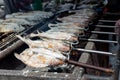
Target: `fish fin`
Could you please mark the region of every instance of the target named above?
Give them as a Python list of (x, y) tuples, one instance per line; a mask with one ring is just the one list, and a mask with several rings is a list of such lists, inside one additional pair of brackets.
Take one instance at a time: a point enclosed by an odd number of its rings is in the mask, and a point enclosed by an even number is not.
[(22, 60), (22, 58), (19, 54), (15, 53), (14, 55), (17, 59)]
[[(27, 39), (24, 38), (19, 35), (16, 35), (16, 37), (23, 41), (24, 42), (28, 44), (29, 43), (30, 39), (27, 40)], [(29, 40), (29, 41), (28, 40)]]

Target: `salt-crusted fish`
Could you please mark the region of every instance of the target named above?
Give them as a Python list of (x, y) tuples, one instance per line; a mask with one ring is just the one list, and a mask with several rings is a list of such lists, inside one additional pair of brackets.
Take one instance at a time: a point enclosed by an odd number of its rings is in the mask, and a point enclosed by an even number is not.
[(0, 24), (0, 33), (4, 33), (15, 32), (20, 32), (24, 30), (25, 28), (22, 26), (15, 23), (7, 23), (3, 24)]
[(77, 36), (75, 34), (63, 32), (41, 32), (43, 33), (33, 34), (29, 35), (32, 37), (38, 37), (51, 39), (64, 40), (74, 42), (74, 41), (78, 41)]
[(7, 15), (6, 18), (14, 18), (25, 19), (32, 22), (37, 22), (37, 23), (43, 19), (51, 17), (53, 14), (51, 12), (47, 12), (37, 11), (31, 11), (29, 12), (25, 12), (27, 13), (22, 12), (14, 13), (11, 15)]
[(10, 19), (3, 20), (2, 24), (3, 22), (3, 24), (6, 23), (15, 23), (21, 25), (34, 25), (36, 23), (32, 23), (24, 19), (19, 19), (15, 18), (17, 19), (13, 18), (8, 18)]
[(63, 23), (51, 24), (52, 23), (48, 24), (48, 27), (52, 28), (53, 27), (63, 28), (76, 29), (81, 29), (79, 30), (83, 29), (83, 26), (85, 26), (79, 23)]
[(47, 31), (48, 32), (64, 32), (76, 34), (82, 34), (83, 33), (83, 29), (79, 30), (81, 29), (74, 29), (74, 27), (72, 28), (67, 27), (69, 28), (64, 27), (66, 28), (62, 27), (54, 27)]
[(55, 40), (36, 40), (26, 39), (18, 35), (16, 35), (19, 39), (23, 41), (31, 48), (41, 48), (39, 47), (44, 48), (45, 48), (56, 51), (69, 51), (70, 49), (70, 45), (67, 44), (61, 41)]
[(51, 24), (51, 23), (47, 25), (49, 26), (80, 26), (80, 23), (63, 23)]
[(15, 57), (20, 60), (27, 65), (32, 67), (39, 68), (50, 66), (55, 66), (64, 64), (64, 60), (67, 58), (60, 53), (61, 52), (56, 52), (52, 51), (42, 48), (30, 48), (32, 49), (27, 49), (20, 54), (15, 54)]

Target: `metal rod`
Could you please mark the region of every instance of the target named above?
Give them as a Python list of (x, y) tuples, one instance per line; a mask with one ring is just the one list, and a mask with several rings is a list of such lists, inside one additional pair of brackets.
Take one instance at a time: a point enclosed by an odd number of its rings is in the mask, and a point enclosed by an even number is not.
[(113, 20), (99, 20), (99, 22), (106, 22), (115, 23), (117, 21)]
[(93, 34), (101, 34), (114, 35), (118, 35), (118, 33), (111, 32), (107, 32), (97, 31), (89, 31)]
[(70, 64), (74, 64), (74, 65), (86, 68), (94, 69), (95, 70), (102, 71), (108, 73), (113, 73), (115, 72), (111, 69), (106, 68), (98, 67), (91, 65), (86, 64), (84, 63), (78, 62), (71, 60), (66, 60), (66, 62), (68, 62)]
[(101, 54), (106, 55), (116, 56), (116, 54), (113, 54), (109, 52), (100, 51), (94, 50), (90, 50), (78, 48), (73, 48), (73, 50), (81, 51), (91, 53)]
[(113, 26), (101, 25), (95, 25), (96, 27), (107, 28), (117, 28), (117, 26)]
[(87, 77), (87, 79), (98, 80), (113, 80), (111, 76), (107, 77), (108, 76), (103, 76), (91, 75), (86, 74), (83, 76), (86, 80)]
[(79, 38), (79, 40), (88, 41), (92, 42), (96, 42), (107, 43), (116, 43), (117, 45), (118, 41), (116, 41), (104, 40), (95, 39), (91, 39)]

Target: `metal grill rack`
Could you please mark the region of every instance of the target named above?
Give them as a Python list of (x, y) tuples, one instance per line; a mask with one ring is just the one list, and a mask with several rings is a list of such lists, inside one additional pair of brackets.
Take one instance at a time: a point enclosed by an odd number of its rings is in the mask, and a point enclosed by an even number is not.
[[(37, 69), (37, 70), (33, 68), (28, 67), (20, 62), (18, 60), (14, 59), (12, 52), (16, 52), (14, 51), (24, 45), (25, 46), (23, 42), (19, 40), (14, 36), (17, 34), (11, 33), (9, 34), (5, 34), (3, 37), (7, 35), (10, 35), (5, 39), (5, 43), (0, 43), (2, 44), (1, 45), (5, 44), (3, 45), (5, 46), (1, 46), (1, 50), (0, 55), (1, 55), (0, 59), (3, 59), (2, 62), (3, 60), (2, 65), (3, 65), (9, 61), (9, 60), (13, 60), (14, 63), (18, 62), (18, 64), (16, 64), (15, 68), (7, 68), (9, 67), (3, 68), (1, 65), (0, 76), (2, 76), (1, 79), (8, 80), (6, 79), (14, 80), (18, 78), (19, 78), (19, 80), (27, 79), (34, 80), (42, 79), (46, 80), (50, 79), (59, 80), (57, 79), (61, 80), (65, 79), (65, 80), (69, 79), (70, 80), (77, 80), (84, 79), (83, 77), (87, 75), (82, 76), (85, 72), (89, 73), (94, 72), (98, 72), (94, 70), (92, 72), (91, 69), (76, 67), (73, 68), (70, 72), (66, 73), (57, 73), (53, 71), (54, 72), (45, 72)], [(94, 54), (96, 53), (102, 54), (104, 57), (104, 53), (106, 55), (111, 55), (115, 56), (111, 53), (109, 52), (99, 51), (98, 51), (94, 48), (96, 48), (95, 44), (96, 42), (99, 43), (117, 43), (116, 41), (104, 40), (95, 39), (98, 38), (98, 34), (116, 35), (116, 33), (111, 33), (100, 31), (94, 31), (94, 28), (97, 29), (96, 27), (105, 27), (107, 26), (97, 25), (92, 25), (89, 27), (93, 27), (93, 31), (90, 31), (89, 40), (88, 38), (86, 39), (80, 38), (80, 42), (85, 43), (84, 46), (80, 46), (83, 48), (78, 48), (78, 53), (80, 53), (79, 57), (78, 62), (87, 63), (98, 66), (100, 64), (94, 64), (96, 63), (92, 62), (96, 60), (92, 60), (91, 55), (94, 56), (92, 55), (96, 56), (98, 54)], [(26, 36), (33, 32), (36, 32), (36, 30), (43, 30), (43, 31), (48, 29), (47, 27), (48, 23), (56, 21), (54, 20), (56, 19), (52, 18), (50, 20), (44, 21), (37, 25), (33, 26), (30, 28), (26, 30), (19, 34), (25, 36)], [(106, 77), (108, 78), (102, 78), (95, 76), (93, 76), (101, 79), (99, 80), (104, 80), (111, 79), (111, 73), (110, 75), (109, 73), (110, 76)], [(4, 59), (2, 58), (9, 54), (11, 54)], [(101, 22), (104, 20), (98, 20)], [(10, 39), (12, 40), (10, 41), (9, 38)], [(8, 42), (9, 39), (10, 42), (9, 42)], [(88, 76), (89, 78), (91, 77), (89, 76)], [(11, 35), (12, 37), (9, 36)], [(90, 52), (91, 54), (89, 54)], [(91, 53), (95, 53), (93, 54)], [(111, 29), (111, 26), (110, 27)], [(17, 62), (14, 62), (15, 61)]]

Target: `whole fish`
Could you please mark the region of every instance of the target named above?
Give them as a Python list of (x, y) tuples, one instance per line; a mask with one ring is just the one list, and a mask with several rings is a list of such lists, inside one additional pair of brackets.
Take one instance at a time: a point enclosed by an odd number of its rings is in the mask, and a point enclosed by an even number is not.
[(32, 23), (24, 19), (11, 18), (7, 19), (2, 21), (4, 22), (2, 22), (3, 24), (10, 23), (15, 23), (19, 25), (35, 25), (35, 23)]
[(7, 23), (3, 24), (0, 24), (0, 33), (4, 33), (15, 32), (20, 32), (24, 30), (25, 28), (22, 26), (15, 23)]
[(53, 24), (49, 23), (48, 26), (48, 27), (53, 28), (53, 27), (64, 28), (75, 29), (82, 30), (84, 25), (83, 25), (79, 23), (61, 23)]
[(41, 33), (35, 34), (31, 34), (30, 37), (38, 37), (51, 39), (62, 40), (73, 42), (78, 41), (78, 39), (76, 35), (71, 33), (61, 32), (43, 32)]
[(37, 23), (43, 19), (48, 18), (54, 15), (52, 14), (54, 13), (49, 12), (37, 11), (31, 11), (27, 12), (22, 12), (14, 13), (11, 15), (7, 15), (6, 18), (12, 18), (25, 19), (32, 22), (33, 20), (33, 22), (37, 22)]
[(18, 35), (16, 35), (19, 39), (26, 43), (30, 48), (41, 48), (39, 47), (44, 48), (45, 48), (56, 51), (69, 51), (70, 49), (70, 45), (67, 44), (61, 41), (55, 40), (36, 40), (26, 39)]
[(75, 34), (81, 34), (85, 31), (83, 29), (79, 30), (81, 29), (74, 29), (74, 27), (72, 28), (68, 28), (64, 27), (66, 28), (62, 27), (54, 27), (47, 31), (48, 32), (65, 32)]
[(21, 54), (15, 54), (15, 57), (20, 60), (27, 65), (33, 67), (37, 68), (41, 68), (51, 66), (56, 66), (64, 64), (64, 60), (67, 58), (64, 56), (59, 52), (55, 52), (42, 48), (31, 48), (29, 49), (24, 50)]

